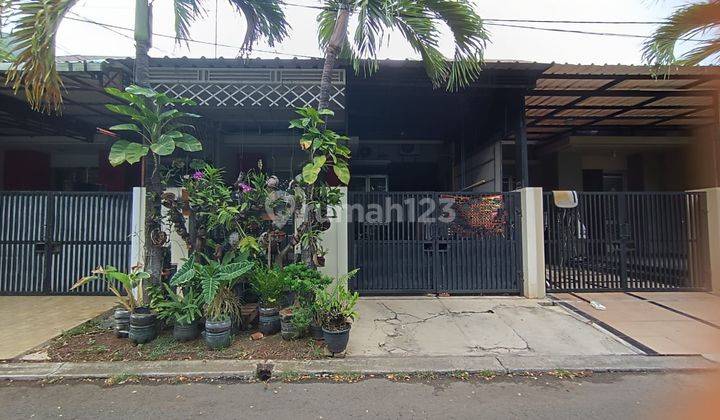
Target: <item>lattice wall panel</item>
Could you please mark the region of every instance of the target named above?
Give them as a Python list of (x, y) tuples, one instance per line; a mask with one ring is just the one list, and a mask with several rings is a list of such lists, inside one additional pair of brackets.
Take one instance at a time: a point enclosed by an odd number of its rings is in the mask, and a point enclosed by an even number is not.
[[(156, 90), (166, 93), (172, 96), (192, 99), (201, 106), (218, 107), (266, 107), (293, 108), (305, 106), (317, 106), (320, 90), (320, 86), (316, 84), (308, 85), (296, 84), (292, 85), (278, 84), (212, 84), (160, 83), (152, 85)], [(345, 109), (345, 86), (339, 85), (333, 85), (331, 89), (331, 108)]]

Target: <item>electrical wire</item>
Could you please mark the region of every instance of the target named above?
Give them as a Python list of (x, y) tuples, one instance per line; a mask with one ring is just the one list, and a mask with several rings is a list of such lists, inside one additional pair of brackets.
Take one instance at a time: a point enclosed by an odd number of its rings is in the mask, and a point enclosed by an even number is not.
[[(152, 32), (152, 35), (163, 38), (171, 39), (194, 43), (212, 46), (218, 45), (217, 46), (241, 50), (240, 46), (197, 40), (186, 37), (177, 37), (173, 35)], [(102, 27), (134, 32), (133, 28), (99, 22), (85, 18), (72, 12), (69, 13), (79, 17), (66, 16), (64, 19), (93, 24)], [(299, 57), (313, 59), (320, 59), (320, 57), (307, 55), (288, 53), (272, 50), (266, 50), (254, 48), (251, 50), (253, 51), (294, 57)], [(128, 38), (134, 40), (134, 38), (124, 34), (120, 34)]]

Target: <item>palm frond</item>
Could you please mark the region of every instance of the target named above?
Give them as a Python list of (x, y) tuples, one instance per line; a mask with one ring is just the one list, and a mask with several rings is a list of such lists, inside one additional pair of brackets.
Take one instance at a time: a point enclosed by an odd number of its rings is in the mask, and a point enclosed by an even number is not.
[(282, 41), (288, 34), (288, 30), (290, 26), (286, 20), (284, 12), (281, 6), (282, 2), (278, 0), (228, 0), (244, 16), (247, 23), (247, 28), (244, 40), (242, 44), (241, 49), (245, 51), (250, 51), (255, 43), (263, 37), (271, 47)]
[(9, 3), (9, 16), (15, 25), (11, 33), (13, 40), (10, 53), (15, 56), (7, 73), (6, 83), (11, 85), (15, 92), (23, 90), (31, 107), (36, 110), (52, 111), (59, 111), (62, 101), (63, 84), (56, 67), (55, 58), (55, 44), (57, 31), (63, 17), (78, 0), (39, 0), (37, 1), (17, 1)]
[(465, 1), (443, 0), (424, 0), (427, 9), (448, 26), (454, 38), (455, 52), (450, 68), (450, 72), (447, 82), (448, 90), (455, 90), (468, 85), (479, 76), (483, 64), (484, 52), (489, 38), (480, 16), (476, 13), (471, 5)]
[(184, 42), (187, 46), (189, 35), (189, 30), (190, 26), (195, 20), (204, 16), (205, 14), (205, 10), (202, 6), (200, 0), (173, 0), (174, 4), (174, 21), (176, 41), (179, 45)]
[(392, 16), (394, 25), (403, 35), (414, 50), (421, 55), (427, 73), (435, 87), (441, 86), (447, 79), (449, 75), (449, 66), (439, 47), (440, 32), (432, 16), (424, 6), (422, 2), (408, 1), (400, 1)]
[(646, 42), (643, 47), (643, 59), (648, 63), (658, 66), (666, 66), (674, 64), (681, 65), (694, 65), (717, 54), (720, 47), (720, 37), (716, 37), (701, 44), (687, 53), (678, 58), (675, 54), (676, 43), (682, 39), (698, 35), (703, 35), (711, 32), (715, 33), (720, 27), (720, 0), (711, 0), (706, 2), (687, 5), (679, 8), (668, 18), (664, 24), (657, 28), (651, 39)]
[[(451, 91), (467, 85), (477, 78), (482, 68), (484, 51), (488, 38), (483, 22), (468, 0), (355, 0), (350, 2), (351, 11), (357, 18), (357, 27), (341, 51), (340, 58), (350, 59), (356, 72), (363, 69), (368, 73), (374, 72), (378, 66), (377, 55), (380, 48), (388, 38), (391, 31), (396, 30), (404, 36), (411, 46), (422, 58), (428, 75), (436, 87), (444, 85)], [(319, 38), (321, 48), (326, 45), (333, 31), (337, 9), (339, 5), (338, 0), (327, 0), (325, 9), (318, 16)], [(448, 60), (439, 50), (442, 24), (447, 26), (454, 38), (455, 50), (452, 58)]]

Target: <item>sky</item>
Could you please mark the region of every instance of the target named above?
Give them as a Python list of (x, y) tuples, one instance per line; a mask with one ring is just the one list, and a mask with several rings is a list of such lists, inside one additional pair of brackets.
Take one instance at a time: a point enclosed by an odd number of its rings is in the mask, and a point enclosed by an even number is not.
[[(491, 40), (486, 51), (486, 59), (593, 64), (640, 64), (642, 39), (636, 38), (563, 33), (492, 25), (487, 21)], [(480, 15), (486, 19), (516, 19), (656, 22), (666, 17), (678, 6), (687, 1), (671, 0), (478, 0), (473, 2)], [(189, 47), (175, 44), (174, 40), (155, 36), (150, 56), (191, 57), (236, 57), (244, 35), (245, 22), (225, 0), (206, 0), (207, 16), (191, 26), (191, 38), (212, 44), (218, 42), (219, 46), (190, 43)], [(57, 45), (57, 55), (134, 56), (134, 47), (131, 30), (110, 29), (87, 23), (66, 19), (61, 25)], [(288, 21), (292, 27), (289, 38), (273, 48), (263, 44), (257, 45), (252, 55), (265, 58), (276, 57), (284, 58), (322, 55), (317, 46), (316, 17), (318, 10), (289, 5), (285, 8)], [(80, 0), (68, 16), (129, 28), (133, 26), (135, 0)], [(516, 23), (520, 25), (598, 32), (645, 35), (651, 35), (655, 25)], [(173, 34), (172, 0), (154, 0), (154, 33)], [(380, 58), (404, 59), (419, 58), (399, 35), (391, 33), (389, 42), (380, 51)], [(452, 51), (450, 37), (445, 34), (441, 49), (449, 56)], [(322, 5), (320, 0), (286, 0), (299, 5)]]

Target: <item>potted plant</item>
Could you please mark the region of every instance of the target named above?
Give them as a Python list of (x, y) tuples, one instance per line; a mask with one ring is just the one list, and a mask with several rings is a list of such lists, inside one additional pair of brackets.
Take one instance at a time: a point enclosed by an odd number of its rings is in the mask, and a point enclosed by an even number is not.
[(326, 262), (325, 256), (327, 255), (327, 250), (319, 246), (315, 254), (314, 259), (315, 264), (319, 267), (324, 267)]
[[(229, 346), (234, 324), (239, 329), (242, 317), (240, 301), (233, 289), (241, 277), (253, 269), (253, 263), (243, 256), (228, 252), (221, 261), (216, 261), (198, 253), (194, 254), (178, 271), (171, 281), (172, 286), (189, 287), (195, 285), (200, 288), (200, 297), (205, 309), (205, 342), (212, 350)], [(205, 264), (196, 263), (198, 254), (204, 259)]]
[(308, 330), (312, 338), (316, 340), (324, 340), (324, 335), (322, 327), (322, 314), (316, 302), (314, 302), (308, 307), (310, 318), (310, 322), (308, 326)]
[(345, 285), (340, 283), (356, 274), (358, 270), (354, 270), (342, 279), (338, 281), (332, 291), (319, 290), (316, 297), (316, 301), (319, 313), (322, 320), (322, 328), (325, 342), (329, 351), (334, 354), (344, 352), (347, 346), (351, 325), (351, 321), (355, 319), (357, 315), (355, 308), (359, 296), (357, 292), (350, 292)]
[[(303, 263), (295, 263), (284, 267), (283, 274), (288, 288), (296, 293), (298, 305), (306, 312), (309, 325), (306, 327), (315, 339), (323, 339), (321, 324), (318, 319), (315, 302), (315, 296), (317, 291), (326, 287), (332, 282), (331, 278), (310, 267)], [(301, 323), (305, 321), (303, 318)]]
[(281, 327), (281, 320), (279, 314), (279, 301), (282, 295), (285, 291), (285, 282), (281, 273), (278, 269), (259, 267), (254, 271), (251, 282), (253, 288), (260, 298), (259, 319), (259, 330), (265, 335), (271, 335), (280, 331)]
[(167, 300), (158, 303), (156, 309), (159, 318), (172, 322), (173, 326), (173, 337), (179, 341), (190, 341), (196, 339), (199, 334), (199, 329), (198, 322), (202, 315), (201, 309), (202, 301), (201, 295), (191, 288), (186, 291), (174, 292), (167, 284), (163, 284), (167, 292)]
[[(108, 265), (98, 267), (92, 271), (92, 275), (79, 279), (69, 290), (73, 290), (93, 281), (105, 281), (107, 287), (116, 297), (123, 308), (116, 309), (114, 313), (115, 331), (116, 336), (120, 338), (128, 337), (137, 343), (149, 342), (156, 337), (155, 316), (148, 308), (143, 306), (144, 292), (143, 281), (150, 278), (150, 274), (141, 270), (142, 266), (138, 265), (132, 267), (129, 273), (120, 272), (116, 267)], [(118, 283), (122, 288), (122, 292), (117, 288)]]

